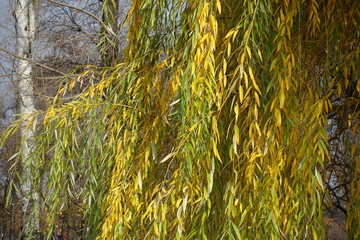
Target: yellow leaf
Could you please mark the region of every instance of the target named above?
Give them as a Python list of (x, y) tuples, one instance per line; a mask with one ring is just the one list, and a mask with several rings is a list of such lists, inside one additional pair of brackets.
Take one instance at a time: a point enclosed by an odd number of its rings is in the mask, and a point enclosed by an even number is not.
[(240, 142), (240, 139), (239, 128), (236, 124), (234, 128), (235, 132), (235, 139), (237, 144), (241, 143)]
[(257, 92), (255, 92), (254, 95), (255, 101), (258, 106), (260, 106), (260, 100), (259, 96)]
[(234, 109), (236, 122), (237, 122), (239, 115), (239, 106), (237, 102)]
[(341, 96), (342, 92), (342, 89), (341, 84), (338, 84), (337, 87), (337, 92), (338, 96)]
[(155, 221), (154, 226), (154, 230), (156, 235), (159, 235), (159, 230), (158, 225)]
[(216, 6), (219, 13), (221, 13), (221, 5), (220, 0), (217, 0), (216, 2)]
[(239, 93), (240, 103), (242, 103), (244, 99), (244, 93), (242, 85), (240, 85), (239, 88)]
[(246, 46), (246, 49), (249, 57), (251, 60), (252, 56), (251, 51), (249, 46)]
[(208, 65), (210, 69), (211, 74), (214, 76), (215, 74), (214, 65), (211, 63), (208, 64)]
[(239, 31), (240, 30), (236, 30), (233, 35), (232, 40), (233, 41), (234, 41)]
[(261, 61), (263, 61), (262, 54), (259, 48), (257, 51)]
[(250, 77), (254, 82), (255, 80), (254, 75), (251, 68), (249, 67), (248, 68)]
[(164, 203), (161, 207), (162, 213), (161, 220), (164, 221), (166, 216), (167, 209), (167, 205), (164, 205)]
[(222, 163), (222, 161), (217, 148), (216, 143), (214, 139), (212, 139), (212, 142), (213, 152), (216, 158)]
[(248, 76), (246, 72), (247, 71), (243, 71), (243, 75), (245, 80), (245, 87), (248, 88)]
[(137, 177), (137, 182), (138, 186), (142, 191), (142, 180), (141, 173), (139, 170)]
[(231, 53), (231, 46), (230, 41), (227, 46), (227, 56), (229, 57)]
[(275, 114), (276, 126), (281, 126), (281, 120), (282, 122), (281, 117), (281, 111), (279, 109), (275, 109)]
[(258, 109), (257, 105), (255, 105), (253, 111), (255, 118), (256, 122), (258, 119)]
[(235, 31), (234, 29), (231, 29), (227, 34), (225, 37), (225, 39), (230, 37)]
[(320, 174), (317, 169), (316, 167), (315, 169), (315, 176), (318, 182), (321, 187), (322, 191), (324, 188), (324, 184), (323, 186), (322, 178)]
[(257, 131), (259, 136), (263, 135), (261, 133), (261, 132), (260, 128), (257, 122), (255, 122), (255, 127)]
[(190, 126), (189, 132), (191, 132), (197, 127), (198, 123), (194, 124), (191, 128)]
[(281, 91), (279, 96), (279, 100), (280, 108), (281, 109), (284, 107), (285, 95), (283, 91)]
[(160, 163), (164, 163), (165, 162), (175, 155), (176, 153), (177, 152), (173, 152), (169, 154), (163, 158), (160, 162)]

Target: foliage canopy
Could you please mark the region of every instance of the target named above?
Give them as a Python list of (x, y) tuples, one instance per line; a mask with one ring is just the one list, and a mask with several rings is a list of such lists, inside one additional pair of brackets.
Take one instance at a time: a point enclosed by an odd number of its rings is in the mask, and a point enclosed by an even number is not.
[[(36, 149), (28, 160), (34, 167), (33, 190), (37, 191), (44, 172), (48, 183), (46, 201), (50, 214), (47, 224), (51, 227), (56, 214), (67, 207), (71, 199), (81, 200), (88, 229), (86, 237), (92, 239), (323, 239), (324, 231), (321, 220), (324, 187), (322, 177), (323, 163), (329, 159), (326, 127), (333, 104), (343, 101), (354, 110), (346, 119), (355, 136), (359, 131), (359, 24), (360, 4), (350, 0), (305, 1), (295, 0), (191, 0), (133, 0), (127, 17), (128, 39), (123, 61), (110, 67), (89, 67), (63, 87), (48, 110), (30, 115), (27, 120), (29, 127), (36, 127), (37, 119), (43, 119), (37, 128)], [(347, 225), (351, 239), (360, 237), (360, 163), (358, 142), (352, 145), (353, 171), (351, 200)], [(84, 82), (90, 85), (72, 101), (66, 102), (62, 97)], [(14, 133), (21, 123), (17, 121), (6, 134)]]

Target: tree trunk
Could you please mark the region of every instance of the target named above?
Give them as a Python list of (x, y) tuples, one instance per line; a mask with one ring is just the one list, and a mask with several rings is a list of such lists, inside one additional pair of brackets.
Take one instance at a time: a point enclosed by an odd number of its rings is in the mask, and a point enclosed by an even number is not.
[[(17, 37), (17, 53), (19, 57), (18, 64), (18, 82), (17, 86), (18, 96), (18, 111), (20, 115), (20, 119), (24, 119), (28, 115), (35, 111), (35, 106), (33, 90), (32, 67), (31, 61), (32, 57), (32, 45), (36, 28), (35, 21), (35, 2), (31, 0), (16, 0), (15, 13)], [(34, 129), (26, 127), (27, 123), (25, 120), (20, 129), (20, 133), (23, 140), (21, 145), (22, 159), (22, 179), (21, 192), (23, 203), (22, 207), (23, 219), (23, 236), (28, 236), (38, 231), (39, 227), (39, 196), (32, 184), (32, 179), (36, 173), (34, 169), (36, 166), (32, 162), (30, 157), (34, 143)]]

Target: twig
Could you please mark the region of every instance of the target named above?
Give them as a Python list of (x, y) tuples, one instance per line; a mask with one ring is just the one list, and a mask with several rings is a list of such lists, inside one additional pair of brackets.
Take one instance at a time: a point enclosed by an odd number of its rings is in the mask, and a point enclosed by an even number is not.
[(46, 0), (49, 2), (58, 5), (74, 9), (83, 13), (90, 16), (99, 22), (99, 24), (103, 26), (107, 32), (111, 34), (116, 37), (118, 37), (117, 36), (107, 24), (106, 24), (99, 18), (95, 15), (89, 12), (77, 7), (63, 3), (52, 0)]
[(77, 7), (63, 3), (52, 0), (47, 0), (47, 1), (52, 3), (58, 5), (74, 9), (83, 13), (90, 16), (99, 22), (100, 24), (105, 25), (101, 19), (100, 19), (95, 15), (89, 12)]

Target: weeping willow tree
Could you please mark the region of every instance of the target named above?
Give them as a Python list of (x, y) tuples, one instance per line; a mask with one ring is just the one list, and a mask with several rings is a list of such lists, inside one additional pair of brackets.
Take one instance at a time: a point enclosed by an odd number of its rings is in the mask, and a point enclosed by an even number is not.
[[(323, 163), (329, 160), (326, 125), (334, 104), (341, 99), (348, 99), (346, 106), (354, 109), (346, 118), (354, 135), (359, 134), (359, 26), (360, 6), (356, 1), (244, 0), (158, 0), (133, 0), (126, 21), (128, 28), (128, 42), (122, 62), (101, 68), (89, 67), (59, 90), (57, 97), (47, 111), (33, 113), (27, 120), (28, 127), (32, 127), (38, 118), (43, 119), (37, 130), (35, 149), (29, 159), (41, 172), (48, 173), (48, 192), (45, 200), (49, 213), (47, 224), (51, 233), (56, 214), (68, 206), (70, 198), (80, 199), (87, 228), (86, 239), (324, 239), (325, 233), (322, 222), (324, 188), (323, 179)], [(360, 237), (360, 169), (359, 148), (355, 143), (352, 147), (353, 174), (347, 228), (351, 240)], [(83, 82), (91, 83), (74, 101), (66, 102), (62, 97)], [(22, 124), (18, 121), (6, 132), (5, 137), (15, 132)], [(34, 177), (32, 186), (38, 186), (39, 177)]]

